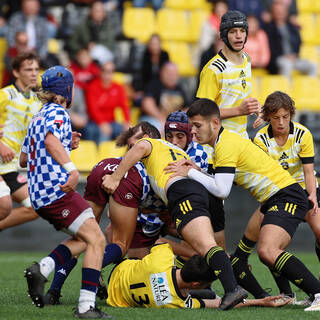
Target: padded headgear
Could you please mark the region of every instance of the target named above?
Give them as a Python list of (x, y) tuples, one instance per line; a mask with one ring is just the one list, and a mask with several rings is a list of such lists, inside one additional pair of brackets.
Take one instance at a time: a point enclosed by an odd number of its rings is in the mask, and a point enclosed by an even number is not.
[(66, 98), (67, 102), (67, 106), (70, 106), (72, 99), (72, 92), (74, 80), (72, 73), (69, 70), (62, 66), (57, 65), (50, 68), (46, 70), (42, 76), (42, 86), (43, 90), (54, 93), (60, 95), (65, 98)]
[(192, 139), (191, 129), (192, 129), (191, 125), (189, 123), (187, 114), (183, 111), (177, 111), (169, 114), (166, 120), (165, 127), (165, 137), (169, 131), (179, 131), (185, 133), (187, 138), (187, 142), (185, 147), (184, 149), (185, 151), (190, 143), (191, 143)]
[(248, 23), (244, 14), (239, 11), (233, 10), (235, 11), (231, 10), (227, 12), (222, 16), (222, 17), (220, 25), (220, 37), (228, 47), (230, 50), (235, 51), (230, 44), (228, 38), (228, 33), (230, 29), (240, 27), (240, 28), (244, 28), (246, 31), (246, 35), (245, 42), (246, 44), (248, 33)]

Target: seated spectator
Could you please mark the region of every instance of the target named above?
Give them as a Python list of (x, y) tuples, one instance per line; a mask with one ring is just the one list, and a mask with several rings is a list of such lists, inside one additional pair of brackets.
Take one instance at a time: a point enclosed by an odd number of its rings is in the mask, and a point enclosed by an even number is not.
[[(89, 83), (86, 93), (87, 110), (90, 120), (88, 124), (84, 129), (83, 136), (84, 139), (93, 140), (98, 144), (103, 141), (114, 139), (121, 133), (121, 131), (129, 128), (130, 114), (125, 88), (121, 85), (113, 81), (113, 75), (115, 70), (115, 66), (113, 62), (106, 62), (101, 68), (101, 75)], [(120, 107), (124, 116), (125, 122), (121, 124), (115, 121), (115, 108)]]
[(308, 75), (313, 76), (317, 76), (317, 66), (313, 63), (307, 60), (299, 58), (299, 52), (301, 43), (301, 39), (298, 27), (288, 21), (288, 13), (289, 15), (288, 7), (283, 0), (275, 0), (271, 7), (271, 12), (272, 20), (269, 24), (265, 24), (265, 30), (268, 36), (271, 55), (271, 59), (268, 68), (271, 74), (279, 73), (286, 76), (290, 76), (293, 70), (297, 70)]
[(133, 7), (145, 7), (147, 3), (147, 1), (152, 3), (154, 10), (158, 10), (162, 7), (164, 0), (133, 0)]
[(164, 124), (166, 120), (167, 115), (172, 112), (183, 108), (186, 103), (186, 96), (184, 91), (179, 84), (179, 74), (176, 65), (170, 62), (166, 62), (162, 67), (160, 71), (160, 79), (153, 79), (147, 86), (145, 92), (145, 96), (142, 101), (142, 111), (144, 113), (140, 119), (142, 121), (148, 121), (159, 129), (159, 131), (163, 131)]
[(261, 0), (228, 0), (229, 8), (231, 10), (237, 10), (245, 14), (246, 16), (250, 14), (254, 15), (259, 18), (260, 21), (262, 15), (263, 9)]
[(14, 78), (11, 72), (12, 72), (11, 61), (12, 63), (13, 58), (17, 56), (19, 52), (31, 50), (32, 49), (28, 47), (28, 35), (23, 31), (18, 31), (15, 36), (15, 41), (13, 46), (8, 48), (8, 49), (4, 58), (5, 68), (3, 76), (2, 85), (3, 86), (10, 84), (14, 79)]
[(244, 51), (248, 53), (251, 58), (251, 64), (253, 68), (266, 68), (270, 61), (270, 51), (268, 39), (267, 35), (264, 30), (259, 27), (259, 21), (256, 16), (252, 15), (248, 15), (247, 19), (249, 27), (248, 35), (246, 45), (245, 43)]
[[(296, 0), (278, 0), (276, 1), (281, 1), (288, 6), (289, 11), (288, 14), (288, 18), (291, 23), (296, 26), (300, 27), (297, 19), (297, 15), (298, 13)], [(272, 19), (271, 13), (271, 9), (272, 3), (276, 0), (262, 0), (263, 11), (262, 14), (262, 21), (265, 23), (270, 23)]]
[(80, 24), (76, 26), (72, 35), (70, 39), (67, 43), (67, 49), (69, 52), (72, 59), (75, 55), (81, 48), (88, 47), (90, 51), (95, 49), (96, 45), (100, 45), (104, 47), (104, 49), (99, 51), (103, 53), (99, 58), (101, 58), (103, 62), (107, 62), (103, 59), (106, 51), (112, 58), (115, 46), (116, 28), (108, 17), (106, 12), (102, 1), (94, 1), (91, 5), (89, 14)]
[(228, 10), (228, 4), (226, 0), (216, 0), (214, 4), (213, 10), (208, 19), (203, 25), (201, 31), (200, 39), (199, 40), (199, 44), (200, 54), (212, 47), (218, 40), (219, 30), (221, 18)]
[(39, 55), (41, 60), (45, 59), (47, 55), (47, 43), (49, 34), (48, 33), (48, 20), (45, 18), (40, 16), (39, 12), (40, 10), (40, 4), (39, 0), (22, 0), (21, 10), (13, 14), (10, 18), (8, 22), (6, 37), (8, 43), (8, 47), (14, 47), (16, 33), (20, 31), (25, 31), (28, 36), (28, 47), (36, 50)]

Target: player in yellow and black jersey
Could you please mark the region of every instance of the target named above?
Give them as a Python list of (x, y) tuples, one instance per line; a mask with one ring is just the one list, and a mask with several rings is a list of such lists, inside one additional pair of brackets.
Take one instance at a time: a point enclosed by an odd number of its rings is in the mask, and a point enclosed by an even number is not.
[[(295, 109), (294, 100), (284, 92), (276, 91), (268, 96), (263, 107), (263, 117), (269, 124), (260, 130), (254, 138), (254, 142), (259, 146), (275, 160), (298, 182), (308, 195), (309, 199), (313, 204), (313, 208), (309, 211), (305, 218), (315, 235), (316, 241), (315, 248), (319, 261), (320, 259), (320, 217), (317, 213), (319, 208), (320, 192), (314, 170), (314, 151), (313, 138), (311, 133), (307, 128), (293, 120)], [(253, 218), (249, 222), (244, 236), (234, 254), (234, 256), (240, 259), (247, 259), (253, 247), (258, 239), (260, 228), (260, 221), (259, 217)], [(291, 296), (294, 295), (288, 282), (284, 279), (275, 274), (275, 279), (281, 293)], [(260, 214), (257, 210), (255, 215)], [(274, 206), (273, 210), (277, 209)]]
[[(224, 127), (239, 134), (248, 139), (247, 130), (247, 116), (255, 113), (259, 113), (260, 109), (260, 103), (255, 99), (250, 97), (252, 87), (251, 78), (251, 61), (249, 56), (243, 52), (243, 48), (247, 39), (248, 31), (248, 25), (245, 15), (238, 11), (228, 11), (222, 18), (220, 26), (220, 37), (224, 42), (222, 50), (207, 63), (202, 70), (200, 76), (200, 82), (196, 96), (199, 98), (207, 98), (217, 103), (220, 109), (222, 122)], [(263, 123), (260, 117), (255, 122), (253, 126), (257, 127)]]
[[(221, 198), (226, 198), (230, 193), (233, 181), (250, 191), (253, 196), (262, 204), (261, 211), (264, 215), (259, 238), (258, 253), (261, 260), (276, 272), (282, 275), (312, 297), (320, 293), (320, 283), (298, 258), (284, 250), (290, 242), (298, 225), (304, 220), (309, 207), (307, 195), (298, 183), (275, 161), (256, 145), (249, 140), (231, 132), (221, 126), (219, 108), (214, 102), (208, 99), (199, 99), (192, 104), (187, 113), (192, 125), (192, 131), (198, 143), (207, 143), (214, 147), (215, 177), (207, 176), (189, 166), (188, 159), (167, 167), (168, 172), (174, 172), (179, 176), (187, 176), (201, 183), (208, 191)], [(315, 297), (313, 303), (319, 303), (319, 299)]]
[(31, 204), (28, 191), (26, 178), (18, 172), (18, 159), (20, 152), (27, 130), (29, 122), (33, 116), (41, 108), (41, 103), (33, 89), (36, 87), (39, 73), (39, 60), (36, 54), (32, 52), (21, 52), (12, 60), (12, 71), (15, 78), (15, 83), (5, 87), (0, 90), (0, 123), (3, 131), (3, 135), (0, 140), (0, 176), (4, 181), (0, 183), (0, 200), (5, 195), (9, 195), (15, 202), (19, 203), (23, 206), (13, 209), (8, 217), (0, 222), (0, 230), (29, 221), (36, 219), (38, 216), (31, 208)]
[[(128, 259), (123, 261), (114, 268), (110, 276), (108, 286), (108, 297), (106, 301), (108, 305), (116, 307), (133, 307), (156, 308), (185, 308), (194, 309), (206, 307), (209, 308), (218, 308), (220, 304), (220, 299), (199, 299), (190, 297), (189, 290), (203, 288), (211, 284), (214, 279), (213, 275), (208, 265), (203, 257), (196, 255), (190, 258), (181, 269), (177, 269), (174, 265), (174, 254), (169, 244), (158, 244), (152, 248), (150, 253), (141, 260), (136, 259), (132, 260)], [(279, 300), (280, 296), (275, 297), (267, 297), (263, 299), (246, 300), (246, 304), (241, 304), (236, 307), (256, 305), (275, 307), (283, 305), (288, 302), (284, 300)]]
[(138, 161), (142, 161), (145, 167), (150, 180), (150, 184), (155, 192), (167, 205), (170, 213), (175, 223), (177, 230), (184, 239), (198, 253), (205, 258), (213, 274), (217, 276), (225, 290), (225, 294), (219, 307), (220, 309), (225, 310), (230, 309), (245, 298), (247, 294), (245, 290), (238, 286), (232, 271), (231, 264), (224, 250), (216, 244), (210, 218), (209, 207), (209, 199), (207, 190), (198, 182), (184, 177), (166, 173), (164, 170), (169, 163), (177, 163), (180, 159), (187, 160), (188, 156), (183, 150), (167, 142), (160, 139), (154, 139), (148, 128), (155, 128), (147, 122), (143, 126), (139, 124), (135, 127), (130, 129), (122, 134), (131, 149), (126, 154), (113, 174), (104, 176), (102, 185), (107, 192), (112, 194), (118, 186), (121, 179), (130, 168)]

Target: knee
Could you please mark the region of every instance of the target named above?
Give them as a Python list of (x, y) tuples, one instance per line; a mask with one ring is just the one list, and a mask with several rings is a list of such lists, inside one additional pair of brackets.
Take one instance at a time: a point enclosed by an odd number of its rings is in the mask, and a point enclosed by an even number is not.
[(0, 220), (2, 220), (6, 218), (10, 213), (12, 209), (12, 205), (11, 198), (6, 196), (4, 197), (2, 197), (0, 201)]
[(272, 266), (273, 265), (272, 256), (272, 250), (266, 246), (261, 246), (259, 245), (257, 249), (258, 255), (261, 262), (268, 266)]

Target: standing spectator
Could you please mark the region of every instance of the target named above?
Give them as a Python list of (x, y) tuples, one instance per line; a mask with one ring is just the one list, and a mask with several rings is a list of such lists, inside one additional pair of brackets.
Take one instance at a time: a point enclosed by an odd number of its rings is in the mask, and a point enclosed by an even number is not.
[(186, 100), (185, 92), (179, 84), (179, 74), (176, 65), (170, 62), (166, 62), (162, 67), (160, 71), (160, 78), (152, 80), (147, 86), (145, 92), (145, 96), (142, 102), (142, 110), (145, 114), (141, 117), (141, 121), (148, 121), (159, 129), (159, 131), (163, 131), (164, 124), (169, 113), (176, 111), (184, 107)]
[(28, 36), (28, 47), (36, 50), (42, 60), (45, 58), (47, 54), (48, 28), (48, 21), (43, 17), (39, 15), (40, 8), (40, 4), (39, 0), (22, 0), (22, 4), (21, 11), (15, 12), (11, 17), (8, 22), (7, 34), (6, 36), (9, 47), (13, 47), (15, 42), (16, 33), (20, 31), (25, 31)]
[[(113, 77), (115, 69), (115, 64), (112, 62), (106, 62), (101, 69), (101, 76), (91, 82), (88, 87), (86, 94), (87, 109), (90, 121), (84, 130), (83, 139), (94, 140), (97, 144), (103, 141), (114, 139), (120, 134), (122, 130), (126, 130), (129, 126), (130, 118), (130, 113), (125, 88), (121, 85), (113, 81)], [(125, 122), (121, 124), (115, 121), (115, 108), (120, 107), (124, 116)]]
[(133, 7), (145, 7), (147, 3), (147, 1), (152, 3), (153, 8), (157, 11), (158, 10), (161, 8), (162, 8), (163, 2), (165, 0), (133, 0)]
[(248, 15), (247, 20), (249, 27), (247, 41), (245, 45), (244, 50), (248, 53), (251, 58), (251, 66), (254, 68), (266, 68), (270, 61), (270, 51), (268, 38), (264, 30), (259, 27), (259, 21), (257, 17), (253, 15)]
[[(76, 27), (71, 37), (67, 46), (69, 50), (72, 58), (81, 48), (88, 47), (90, 51), (94, 50), (96, 45), (100, 45), (104, 47), (103, 54), (108, 54), (112, 59), (113, 55), (112, 52), (114, 51), (116, 34), (115, 27), (112, 22), (108, 17), (106, 12), (102, 1), (94, 1), (91, 5), (89, 15)], [(99, 58), (104, 59), (104, 57), (102, 56)]]
[[(214, 4), (213, 10), (209, 17), (207, 21), (203, 24), (199, 41), (199, 45), (200, 51), (201, 53), (210, 48), (220, 39), (218, 39), (220, 23), (222, 17), (228, 10), (228, 4), (226, 0), (217, 0)], [(212, 56), (209, 60), (214, 56), (212, 54)]]
[(279, 73), (289, 77), (294, 69), (312, 76), (317, 76), (317, 66), (313, 63), (307, 60), (299, 58), (299, 54), (301, 42), (301, 39), (298, 27), (288, 21), (288, 13), (289, 15), (288, 6), (282, 1), (277, 0), (272, 4), (271, 9), (272, 21), (264, 26), (269, 39), (269, 44), (271, 52), (271, 59), (268, 68), (271, 74)]

